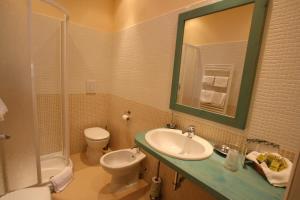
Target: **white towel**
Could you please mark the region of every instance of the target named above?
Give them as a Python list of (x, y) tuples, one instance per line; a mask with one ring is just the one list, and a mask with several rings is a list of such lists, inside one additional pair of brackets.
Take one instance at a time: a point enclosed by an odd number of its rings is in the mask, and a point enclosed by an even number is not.
[(4, 119), (4, 115), (8, 112), (8, 108), (7, 107), (4, 103), (0, 97), (0, 121), (3, 121)]
[[(264, 162), (260, 164), (259, 163), (256, 159), (260, 153), (255, 151), (251, 151), (246, 157), (248, 159), (253, 161), (259, 165), (262, 169), (268, 181), (273, 185), (277, 187), (286, 187), (289, 181), (290, 175), (292, 170), (292, 166), (293, 164), (288, 159), (284, 158), (288, 165), (288, 167), (279, 172), (272, 171), (272, 170), (268, 168), (268, 166)], [(277, 155), (281, 157), (282, 156), (276, 153), (272, 153), (276, 155)]]
[(213, 76), (203, 76), (202, 80), (202, 84), (203, 83), (206, 85), (213, 85), (213, 84), (215, 77)]
[(214, 92), (215, 91), (209, 90), (201, 90), (200, 98), (200, 102), (205, 103), (211, 103), (212, 101), (213, 96)]
[(214, 86), (219, 87), (221, 87), (226, 88), (228, 84), (228, 79), (230, 78), (223, 76), (216, 76), (214, 82)]
[(63, 191), (68, 184), (72, 181), (73, 173), (72, 168), (70, 167), (66, 167), (63, 171), (56, 175), (52, 177), (51, 178), (50, 180), (54, 188), (55, 193), (56, 192), (60, 192)]
[(213, 97), (212, 95), (212, 99), (211, 101), (212, 105), (219, 107), (224, 107), (226, 97), (226, 93), (214, 92)]

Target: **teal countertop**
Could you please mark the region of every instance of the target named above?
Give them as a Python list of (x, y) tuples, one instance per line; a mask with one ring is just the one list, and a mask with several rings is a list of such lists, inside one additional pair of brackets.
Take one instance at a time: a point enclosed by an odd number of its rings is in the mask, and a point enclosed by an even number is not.
[(265, 179), (249, 166), (245, 169), (240, 169), (236, 172), (231, 172), (223, 167), (224, 158), (215, 153), (207, 159), (198, 161), (191, 161), (181, 160), (164, 155), (155, 150), (146, 143), (145, 138), (145, 133), (140, 133), (135, 136), (135, 141), (138, 146), (155, 157), (168, 166), (172, 168), (188, 179), (198, 184), (212, 194), (218, 199), (233, 200), (282, 200), (284, 195), (285, 189), (272, 186)]

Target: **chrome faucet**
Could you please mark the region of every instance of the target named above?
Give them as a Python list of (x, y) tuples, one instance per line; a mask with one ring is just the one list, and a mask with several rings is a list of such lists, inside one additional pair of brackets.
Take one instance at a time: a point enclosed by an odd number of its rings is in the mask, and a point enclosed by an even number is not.
[(186, 132), (187, 133), (188, 133), (187, 137), (191, 139), (195, 134), (195, 126), (191, 125), (187, 127)]
[(176, 127), (177, 127), (175, 123), (168, 123), (167, 125), (166, 123), (166, 128), (172, 129), (176, 129)]
[(140, 153), (140, 149), (136, 144), (130, 149), (135, 149), (137, 154)]

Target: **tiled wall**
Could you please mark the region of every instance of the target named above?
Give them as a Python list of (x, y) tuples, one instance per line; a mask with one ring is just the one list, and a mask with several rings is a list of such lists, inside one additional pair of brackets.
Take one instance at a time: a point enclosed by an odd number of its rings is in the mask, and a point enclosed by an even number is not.
[(114, 95), (133, 100), (140, 103), (152, 106), (161, 110), (168, 111), (173, 65), (173, 60), (175, 45), (176, 34), (177, 14), (173, 12), (172, 14), (157, 18), (121, 31), (114, 34), (113, 47), (113, 60), (111, 72), (111, 77), (110, 92)]
[[(111, 134), (111, 138), (110, 145), (112, 149), (116, 149), (132, 147), (134, 143), (134, 137), (136, 133), (146, 131), (155, 128), (163, 127), (172, 120), (172, 113), (168, 111), (163, 111), (154, 107), (139, 103), (113, 95), (110, 95), (110, 103), (108, 111), (108, 129)], [(175, 171), (162, 164), (160, 170), (160, 175), (163, 180), (163, 194), (165, 199), (179, 200), (183, 198), (188, 199), (195, 199), (196, 196), (207, 200), (214, 199), (212, 196), (203, 189), (190, 181), (185, 180), (180, 188), (177, 192), (172, 191), (172, 183)], [(174, 122), (179, 125), (179, 129), (188, 125), (192, 124), (196, 125), (197, 133), (206, 138), (215, 142), (217, 141), (238, 144), (242, 141), (242, 135), (240, 134), (233, 135), (229, 131), (225, 131), (215, 126), (207, 124), (201, 124), (196, 118), (192, 118), (178, 113), (174, 113)], [(147, 153), (147, 158), (143, 165), (146, 170), (144, 174), (144, 179), (150, 182), (153, 175), (155, 175), (157, 160)], [(131, 119), (127, 121), (122, 120), (121, 116), (126, 110), (131, 110)], [(202, 132), (205, 128), (206, 132)]]
[(62, 144), (63, 140), (62, 129), (62, 117), (61, 119), (62, 114), (61, 95), (57, 94), (41, 94), (37, 96), (37, 105), (38, 129), (39, 138), (40, 152), (41, 155), (47, 154), (55, 152), (62, 151)]
[[(70, 61), (69, 72), (72, 113), (79, 112), (89, 116), (88, 111), (85, 106), (80, 107), (80, 102), (84, 103), (86, 98), (97, 104), (96, 99), (108, 92), (113, 94), (105, 96), (111, 101), (109, 109), (114, 110), (120, 108), (119, 112), (124, 112), (127, 108), (116, 107), (113, 98), (127, 99), (152, 108), (159, 112), (171, 113), (168, 108), (171, 84), (174, 51), (175, 47), (177, 16), (180, 11), (175, 11), (168, 14), (131, 27), (113, 34), (103, 33), (74, 24), (70, 24)], [(293, 150), (298, 147), (299, 135), (297, 131), (299, 125), (293, 123), (300, 117), (296, 114), (299, 109), (299, 105), (295, 99), (299, 100), (299, 88), (295, 87), (298, 80), (299, 71), (297, 67), (300, 59), (295, 54), (299, 49), (293, 39), (299, 37), (299, 27), (295, 25), (292, 31), (290, 27), (297, 18), (296, 12), (298, 7), (283, 1), (277, 0), (270, 3), (264, 39), (258, 70), (252, 105), (247, 129), (243, 131), (176, 112), (175, 117), (183, 117), (187, 121), (191, 120), (195, 123), (200, 123), (200, 134), (204, 135), (213, 140), (217, 140), (225, 134), (233, 135), (232, 138), (248, 135), (260, 137), (282, 144), (285, 149)], [(85, 82), (89, 79), (96, 79), (98, 95), (93, 96), (85, 95)], [(281, 10), (289, 9), (288, 14), (281, 16)], [(83, 148), (77, 147), (79, 141), (71, 145), (77, 150)], [(105, 110), (105, 104), (98, 114)], [(99, 124), (105, 124), (101, 118)], [(109, 111), (107, 116), (112, 116)], [(144, 113), (146, 117), (150, 113)], [(287, 138), (285, 132), (289, 132)], [(102, 103), (104, 98), (100, 98)], [(101, 103), (98, 103), (97, 109)], [(145, 127), (153, 127), (149, 125)]]
[(69, 112), (70, 128), (70, 139), (71, 153), (77, 153), (85, 150), (85, 139), (83, 133), (83, 129), (96, 126), (100, 127), (104, 127), (107, 125), (108, 101), (108, 95), (102, 94), (71, 94), (70, 97), (69, 109), (70, 113)]
[[(116, 149), (128, 147), (132, 147), (134, 144), (134, 137), (137, 132), (161, 127), (170, 122), (171, 116), (169, 112), (160, 110), (144, 104), (142, 104), (129, 100), (113, 95), (111, 95), (109, 99), (108, 118), (108, 129), (111, 133), (111, 144), (110, 144), (113, 149)], [(131, 113), (132, 120), (126, 121), (122, 120), (121, 116), (122, 116), (128, 109)]]
[[(70, 141), (71, 146), (70, 153), (77, 153), (85, 150), (85, 139), (83, 133), (83, 129), (96, 126), (105, 128), (107, 124), (108, 114), (108, 105), (109, 95), (101, 93), (95, 94), (69, 94), (69, 111), (70, 133), (71, 134)], [(62, 112), (61, 105), (61, 95), (50, 95), (43, 94), (37, 96), (38, 124), (38, 128), (40, 151), (41, 155), (62, 151), (63, 147), (62, 145), (63, 139), (62, 129), (61, 112)]]
[[(300, 61), (298, 52), (300, 52), (299, 41), (300, 28), (298, 24), (299, 18), (297, 14), (299, 10), (299, 1), (274, 0), (270, 2), (268, 14), (257, 73), (248, 122), (245, 130), (240, 130), (201, 119), (183, 115), (189, 119), (196, 119), (195, 121), (200, 124), (201, 134), (212, 137), (212, 135), (219, 136), (226, 132), (233, 137), (240, 135), (265, 139), (281, 144), (282, 148), (292, 151), (297, 150), (300, 145), (300, 136), (299, 132), (300, 128), (300, 118), (299, 114), (300, 106), (299, 102), (300, 94), (299, 80), (300, 74)], [(134, 101), (143, 104), (148, 105), (160, 110), (168, 111), (175, 46), (177, 19), (178, 11), (142, 23), (119, 32), (115, 34), (113, 48), (114, 52), (114, 56), (112, 68), (112, 76), (111, 91), (113, 95)], [(177, 116), (182, 116), (179, 112)]]
[(253, 94), (251, 111), (249, 115), (247, 133), (254, 137), (258, 137), (276, 142), (282, 145), (283, 148), (294, 150), (299, 149), (300, 145), (300, 114), (300, 89), (299, 85), (300, 79), (300, 58), (299, 54), (300, 50), (299, 40), (300, 36), (300, 27), (299, 23), (300, 17), (300, 1), (296, 0), (287, 1), (283, 0), (274, 0), (270, 2), (264, 36), (257, 73), (255, 86)]
[[(69, 60), (70, 62), (68, 70), (70, 108), (70, 112), (71, 152), (74, 153), (84, 150), (84, 144), (83, 129), (92, 126), (98, 126), (105, 127), (107, 123), (107, 107), (108, 103), (106, 94), (109, 82), (109, 72), (111, 64), (112, 33), (99, 31), (75, 24), (69, 23)], [(61, 151), (63, 139), (62, 128), (61, 86), (61, 75), (60, 70), (61, 54), (61, 20), (57, 18), (41, 15), (36, 13), (32, 15), (32, 36), (33, 62), (35, 65), (35, 86), (38, 120), (38, 128), (40, 151), (41, 155)], [(86, 95), (86, 80), (96, 80), (96, 94)]]
[[(182, 128), (191, 124), (196, 125), (197, 134), (212, 141), (239, 144), (247, 137), (256, 137), (279, 143), (283, 149), (281, 153), (291, 159), (293, 158), (293, 151), (299, 149), (300, 143), (300, 118), (299, 111), (300, 89), (299, 85), (300, 69), (300, 61), (298, 52), (300, 52), (299, 40), (300, 36), (299, 15), (299, 1), (295, 0), (289, 1), (275, 0), (270, 3), (258, 68), (257, 74), (247, 126), (245, 130), (241, 130), (180, 113), (174, 112), (173, 120)], [(173, 12), (116, 33), (114, 37), (113, 54), (111, 93), (108, 115), (108, 128), (112, 136), (111, 145), (114, 149), (119, 148), (130, 147), (133, 143), (134, 136), (137, 132), (163, 126), (167, 122), (171, 120), (172, 116), (168, 108), (169, 102), (176, 34), (177, 13)], [(172, 193), (171, 186), (173, 171), (167, 167), (162, 166), (161, 175), (164, 181), (163, 193), (166, 199), (193, 199), (198, 196), (204, 199), (214, 199), (210, 195), (189, 181), (185, 181), (180, 190)], [(155, 160), (149, 154), (144, 166), (149, 170), (144, 174), (147, 181), (155, 174)], [(121, 121), (121, 114), (128, 109), (132, 112), (132, 119), (128, 122)], [(193, 194), (190, 198), (187, 194)]]
[(61, 64), (60, 60), (61, 58), (60, 51), (61, 53), (61, 21), (57, 19), (36, 14), (32, 14), (32, 38), (31, 42), (32, 48), (32, 62), (34, 65), (34, 81), (38, 128), (38, 133), (40, 152), (41, 155), (62, 151), (62, 144), (63, 140), (62, 129), (62, 116), (60, 72)]
[[(111, 38), (112, 46), (107, 42), (106, 36), (99, 34), (102, 42), (96, 48), (83, 47), (84, 51), (78, 54), (75, 50), (71, 54), (75, 60), (70, 66), (71, 82), (70, 110), (71, 148), (72, 153), (81, 152), (84, 148), (83, 129), (90, 126), (107, 126), (111, 134), (111, 148), (116, 149), (133, 146), (134, 135), (138, 132), (160, 127), (172, 120), (172, 114), (169, 108), (169, 102), (175, 47), (176, 31), (178, 11), (165, 15), (114, 33)], [(279, 143), (285, 151), (281, 152), (291, 159), (293, 155), (288, 152), (298, 149), (300, 145), (300, 115), (300, 89), (299, 85), (300, 69), (299, 48), (300, 28), (297, 22), (299, 21), (299, 1), (272, 0), (270, 3), (260, 58), (247, 127), (244, 131), (216, 123), (176, 112), (173, 115), (173, 119), (181, 129), (191, 124), (196, 125), (197, 134), (212, 141), (238, 144), (246, 137), (257, 137)], [(213, 198), (189, 181), (185, 181), (181, 189), (176, 192), (171, 192), (172, 170), (162, 165), (161, 175), (164, 179), (164, 194), (167, 195), (166, 199), (188, 199), (187, 193), (211, 199)], [(92, 96), (84, 94), (84, 80), (97, 77), (98, 93)], [(145, 163), (149, 172), (144, 174), (147, 181), (154, 175), (155, 160), (150, 155)], [(98, 43), (88, 41), (88, 34), (84, 35), (78, 34), (73, 42), (78, 43), (77, 39), (82, 39), (81, 45)], [(128, 123), (122, 120), (121, 115), (128, 110), (132, 111), (132, 118)], [(86, 54), (85, 60), (80, 58), (81, 54)], [(107, 58), (112, 55), (112, 64)], [(191, 191), (187, 192), (187, 188), (195, 188)], [(95, 56), (106, 55), (100, 59)], [(97, 61), (90, 63), (90, 59)], [(94, 56), (90, 58), (90, 53)], [(93, 52), (89, 52), (91, 48)]]
[[(151, 129), (161, 127), (172, 120), (172, 113), (168, 111), (163, 111), (159, 109), (113, 95), (109, 96), (108, 119), (108, 130), (111, 134), (110, 147), (114, 150), (122, 148), (129, 148), (133, 146), (135, 133), (144, 132)], [(201, 121), (197, 118), (179, 113), (173, 113), (173, 121), (181, 128), (184, 128), (192, 124), (196, 126), (197, 134), (213, 142), (225, 143), (239, 145), (244, 141), (244, 136), (241, 131), (225, 127), (219, 126), (215, 123), (207, 121)], [(186, 179), (178, 191), (172, 191), (172, 182), (174, 178), (175, 171), (161, 163), (160, 176), (163, 180), (162, 192), (164, 199), (176, 200), (185, 199), (193, 200), (195, 197), (207, 200), (214, 199), (214, 197), (203, 188)], [(146, 169), (144, 173), (144, 179), (149, 182), (156, 172), (157, 160), (146, 152), (147, 158), (143, 164), (143, 168)], [(131, 119), (127, 121), (122, 120), (121, 116), (126, 110), (131, 110)], [(293, 153), (282, 151), (281, 154), (291, 159), (293, 158)]]
[(61, 40), (62, 42), (61, 33), (61, 21), (57, 19), (36, 14), (32, 14), (32, 38), (31, 42), (32, 48), (32, 62), (34, 65), (34, 73), (35, 77), (34, 81), (35, 85), (35, 90), (36, 94), (60, 94), (61, 92), (60, 74), (61, 62), (61, 54), (60, 56), (61, 48)]

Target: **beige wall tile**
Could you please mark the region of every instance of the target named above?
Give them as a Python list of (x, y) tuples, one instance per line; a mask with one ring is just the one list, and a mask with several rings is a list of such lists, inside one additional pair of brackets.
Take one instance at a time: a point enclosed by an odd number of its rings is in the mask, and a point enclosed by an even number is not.
[(84, 94), (71, 94), (69, 98), (70, 98), (69, 110), (70, 110), (69, 116), (70, 124), (70, 139), (71, 153), (77, 153), (83, 151), (85, 147), (85, 140), (83, 132), (85, 128), (94, 127), (100, 127), (104, 128), (107, 124), (107, 117), (108, 99), (107, 95), (103, 94), (88, 95)]
[(38, 126), (39, 145), (40, 149), (40, 154), (42, 155), (50, 153), (62, 151), (62, 144), (63, 140), (62, 129), (62, 117), (61, 119), (62, 114), (61, 95), (57, 94), (42, 94), (37, 96), (37, 101), (36, 99), (37, 104)]
[(254, 89), (252, 100), (252, 104), (248, 121), (247, 133), (254, 137), (258, 137), (281, 144), (283, 148), (288, 149), (291, 151), (299, 150), (300, 144), (300, 103), (300, 89), (299, 85), (300, 79), (300, 59), (299, 55), (300, 49), (300, 28), (299, 24), (300, 16), (300, 1), (294, 0), (290, 1), (278, 0), (274, 0), (270, 2), (264, 36), (257, 73), (256, 82)]
[[(134, 143), (134, 137), (136, 133), (164, 126), (166, 123), (170, 121), (170, 113), (163, 111), (155, 109), (153, 107), (138, 103), (112, 95), (110, 97), (108, 113), (108, 129), (111, 133), (111, 147), (114, 149), (124, 148), (127, 147), (132, 147)], [(131, 111), (131, 118), (129, 121), (125, 121), (120, 117), (127, 111)]]

